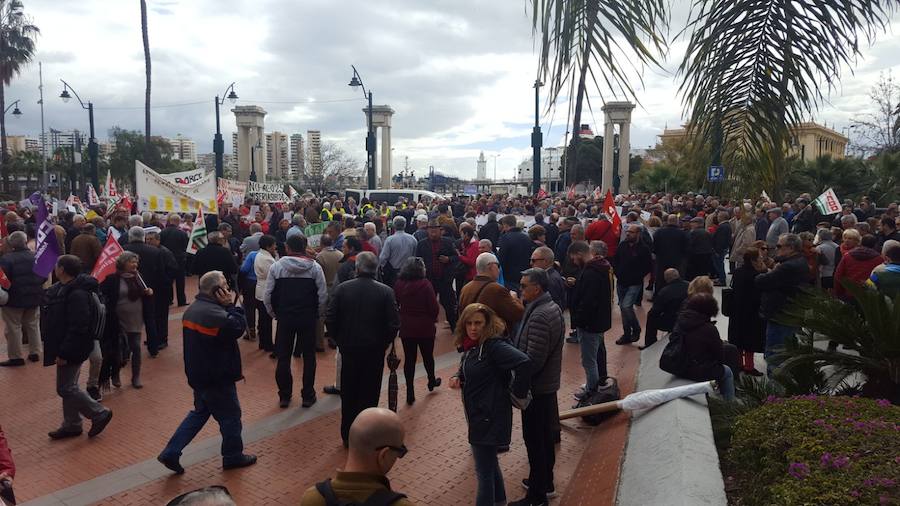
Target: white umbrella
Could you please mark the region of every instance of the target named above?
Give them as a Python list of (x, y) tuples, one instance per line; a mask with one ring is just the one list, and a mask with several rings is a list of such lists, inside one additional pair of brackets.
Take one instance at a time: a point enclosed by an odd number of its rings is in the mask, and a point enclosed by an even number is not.
[(623, 399), (570, 410), (560, 413), (560, 420), (618, 410), (625, 410), (632, 411), (642, 409), (648, 409), (665, 403), (672, 400), (698, 394), (714, 393), (715, 381), (705, 381), (707, 382), (696, 383), (665, 389), (655, 389), (631, 393)]

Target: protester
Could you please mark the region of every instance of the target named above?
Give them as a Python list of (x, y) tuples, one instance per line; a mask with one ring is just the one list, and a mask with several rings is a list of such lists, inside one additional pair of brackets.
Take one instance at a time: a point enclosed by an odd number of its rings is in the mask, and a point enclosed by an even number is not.
[(673, 268), (683, 272), (687, 256), (689, 243), (687, 234), (679, 228), (677, 215), (671, 213), (667, 218), (666, 224), (655, 233), (652, 249), (656, 257), (655, 296), (665, 285), (663, 273), (666, 269)]
[(399, 306), (400, 326), (399, 332), (404, 352), (404, 373), (406, 381), (407, 396), (406, 401), (409, 406), (415, 402), (414, 380), (417, 355), (421, 353), (428, 380), (427, 386), (429, 391), (441, 385), (441, 378), (435, 377), (434, 349), (436, 330), (435, 326), (439, 312), (439, 307), (435, 293), (430, 283), (426, 278), (426, 270), (423, 261), (416, 256), (406, 261), (394, 286), (395, 297)]
[(349, 428), (358, 414), (365, 408), (377, 406), (380, 393), (385, 354), (388, 346), (395, 338), (400, 326), (399, 316), (393, 290), (375, 280), (379, 260), (372, 253), (364, 252), (358, 255), (356, 261), (356, 278), (342, 283), (335, 289), (328, 306), (326, 324), (334, 336), (342, 357), (340, 390), (342, 403), (341, 424), (341, 436), (346, 447), (348, 442)]
[(515, 329), (521, 319), (524, 312), (524, 306), (519, 299), (503, 286), (498, 283), (498, 279), (500, 272), (500, 265), (494, 253), (480, 253), (476, 260), (476, 268), (477, 274), (472, 281), (465, 285), (460, 294), (460, 308), (464, 309), (469, 305), (475, 303), (481, 303), (492, 309), (504, 323), (504, 328), (510, 330)]
[(781, 235), (789, 232), (789, 225), (785, 218), (782, 215), (782, 210), (776, 207), (769, 210), (767, 214), (770, 223), (767, 231), (765, 240), (770, 248), (774, 248), (776, 246), (778, 239)]
[(229, 288), (233, 290), (237, 288), (236, 283), (236, 275), (238, 271), (238, 267), (231, 252), (226, 245), (225, 238), (221, 232), (212, 232), (208, 234), (208, 245), (198, 251), (194, 258), (193, 265), (193, 271), (199, 278), (208, 272), (217, 271), (222, 272), (229, 284)]
[(168, 313), (168, 303), (165, 299), (167, 294), (163, 292), (163, 287), (167, 284), (171, 285), (172, 280), (167, 277), (165, 263), (162, 253), (159, 249), (145, 243), (146, 233), (141, 226), (132, 226), (128, 232), (129, 242), (124, 246), (124, 250), (137, 254), (140, 260), (139, 269), (137, 280), (152, 290), (144, 303), (144, 309), (149, 317), (144, 319), (144, 325), (147, 337), (146, 343), (150, 357), (155, 359), (162, 344), (161, 333), (158, 328), (156, 306), (162, 304), (166, 314), (165, 319), (167, 323)]
[(900, 292), (900, 242), (892, 239), (886, 241), (882, 249), (882, 253), (885, 263), (873, 269), (867, 284), (873, 287), (888, 298), (895, 299)]
[(431, 283), (435, 292), (439, 297), (445, 312), (445, 316), (452, 332), (457, 322), (457, 298), (452, 285), (453, 273), (459, 260), (457, 251), (452, 239), (442, 236), (442, 227), (436, 220), (432, 220), (428, 223), (427, 238), (418, 242), (415, 255), (422, 258), (426, 267), (427, 278)]
[(733, 273), (732, 282), (733, 297), (731, 301), (728, 325), (728, 342), (737, 347), (741, 354), (742, 372), (754, 376), (763, 375), (755, 368), (754, 359), (754, 353), (763, 353), (765, 349), (766, 323), (760, 315), (761, 294), (755, 283), (756, 277), (768, 271), (757, 248), (752, 247), (745, 250), (743, 257), (742, 265)]
[(177, 474), (183, 474), (184, 470), (179, 461), (183, 450), (197, 435), (211, 416), (218, 422), (222, 438), (222, 463), (225, 470), (250, 466), (256, 463), (258, 457), (243, 453), (241, 413), (235, 382), (243, 378), (240, 353), (237, 341), (246, 331), (246, 322), (240, 308), (235, 307), (224, 274), (218, 271), (210, 271), (200, 278), (198, 296), (182, 316), (185, 371), (188, 383), (193, 390), (194, 406), (179, 426), (157, 459), (163, 465)]
[(884, 259), (875, 248), (878, 240), (872, 235), (867, 235), (861, 238), (860, 245), (848, 251), (846, 255), (842, 256), (834, 274), (834, 295), (840, 299), (848, 302), (853, 300), (853, 295), (846, 289), (847, 285), (861, 285), (868, 280), (873, 270), (884, 263)]
[(169, 306), (173, 303), (175, 296), (173, 289), (173, 282), (178, 274), (179, 268), (173, 252), (161, 244), (160, 233), (155, 231), (150, 231), (145, 234), (145, 241), (148, 246), (159, 249), (162, 257), (164, 280), (160, 285), (154, 306), (154, 317), (160, 350), (168, 347), (168, 326)]
[(112, 411), (104, 407), (79, 388), (79, 377), (82, 364), (94, 350), (94, 324), (100, 315), (92, 300), (92, 295), (98, 292), (97, 280), (82, 272), (80, 259), (73, 255), (62, 255), (57, 261), (53, 272), (59, 281), (48, 289), (45, 303), (42, 308), (42, 326), (45, 349), (44, 366), (56, 365), (57, 394), (62, 398), (63, 410), (63, 422), (61, 426), (48, 434), (53, 441), (82, 435), (82, 416), (93, 421), (88, 436), (95, 437), (103, 431), (112, 418)]
[(383, 282), (389, 286), (393, 286), (399, 272), (407, 259), (415, 255), (416, 249), (418, 242), (412, 235), (406, 233), (405, 229), (407, 222), (403, 216), (396, 216), (393, 220), (393, 225), (394, 233), (385, 240), (380, 253), (380, 263)]
[(132, 372), (132, 386), (137, 389), (143, 388), (141, 377), (142, 356), (140, 343), (141, 335), (147, 321), (154, 318), (149, 301), (153, 294), (152, 289), (141, 284), (139, 277), (139, 256), (135, 253), (126, 251), (116, 258), (116, 272), (107, 276), (99, 286), (106, 308), (106, 323), (101, 344), (103, 360), (100, 377), (100, 382), (107, 391), (109, 380), (116, 387), (120, 386), (119, 370), (124, 362), (130, 360)]
[(626, 230), (625, 239), (618, 247), (611, 261), (617, 281), (616, 288), (622, 319), (623, 335), (616, 340), (616, 344), (622, 345), (640, 341), (641, 328), (637, 317), (634, 311), (634, 307), (642, 298), (645, 277), (650, 273), (652, 265), (652, 258), (650, 249), (641, 239), (641, 227), (632, 223)]
[(4, 324), (8, 359), (0, 363), (3, 367), (16, 367), (26, 365), (22, 353), (23, 336), (27, 341), (29, 350), (28, 361), (39, 362), (42, 349), (39, 322), (40, 318), (39, 311), (44, 293), (42, 286), (47, 279), (33, 272), (35, 255), (27, 246), (27, 237), (24, 231), (14, 231), (5, 239), (7, 252), (0, 256), (0, 268), (9, 280), (10, 285), (7, 290), (9, 297), (8, 302), (2, 308), (2, 319)]
[(502, 234), (499, 239), (498, 248), (498, 258), (500, 262), (500, 266), (504, 273), (505, 285), (509, 290), (518, 292), (518, 284), (521, 276), (521, 272), (529, 268), (530, 255), (535, 246), (529, 236), (518, 227), (516, 217), (512, 215), (506, 215), (499, 221)]
[(475, 265), (477, 258), (480, 253), (480, 244), (476, 236), (474, 227), (466, 223), (462, 223), (459, 228), (461, 237), (459, 244), (459, 255), (460, 267), (457, 278), (457, 286), (461, 290), (464, 285), (475, 277), (477, 271)]
[(91, 272), (95, 264), (101, 253), (102, 246), (96, 235), (96, 231), (94, 225), (90, 223), (87, 223), (82, 226), (79, 234), (72, 240), (69, 253), (79, 258), (82, 264), (82, 270), (87, 273)]
[(673, 330), (679, 312), (688, 296), (688, 289), (689, 283), (681, 278), (677, 269), (669, 268), (663, 273), (665, 285), (656, 295), (653, 299), (653, 305), (647, 315), (646, 331), (643, 346), (639, 349), (644, 349), (656, 343), (658, 330), (663, 330), (669, 332)]
[(611, 259), (615, 254), (619, 241), (619, 237), (621, 233), (612, 223), (609, 216), (601, 214), (598, 219), (589, 225), (585, 230), (584, 235), (584, 239), (590, 242), (599, 240), (605, 242), (607, 246), (608, 255)]
[(727, 211), (723, 210), (715, 214), (715, 219), (716, 227), (712, 235), (714, 254), (714, 273), (716, 276), (715, 286), (726, 286), (725, 259), (732, 241), (732, 230)]
[(685, 309), (679, 314), (676, 325), (676, 331), (682, 335), (683, 343), (683, 351), (687, 357), (688, 365), (683, 377), (693, 381), (717, 380), (719, 390), (726, 401), (732, 401), (735, 395), (734, 374), (730, 367), (724, 363), (723, 343), (712, 319), (718, 314), (718, 304), (713, 296), (708, 294), (697, 294), (688, 299)]
[[(253, 341), (257, 341), (257, 321), (256, 314), (265, 311), (264, 307), (257, 308), (255, 293), (256, 294), (258, 287), (258, 279), (255, 268), (255, 261), (259, 251), (259, 242), (255, 241), (256, 250), (250, 251), (246, 254), (238, 272), (238, 285), (241, 290), (241, 295), (242, 301), (241, 306), (245, 313), (245, 318), (247, 321), (247, 331), (243, 337), (246, 340)], [(244, 240), (251, 239), (251, 235)]]
[(552, 299), (560, 308), (564, 312), (567, 308), (567, 286), (565, 281), (557, 269), (555, 262), (555, 256), (552, 249), (546, 246), (542, 246), (534, 250), (531, 255), (530, 263), (533, 268), (539, 268), (546, 271), (549, 279), (549, 292)]
[(259, 240), (259, 250), (254, 257), (253, 270), (257, 281), (253, 297), (258, 313), (258, 345), (260, 349), (271, 354), (272, 358), (276, 358), (272, 329), (272, 318), (265, 306), (265, 295), (270, 269), (278, 257), (276, 239), (270, 235), (264, 235)]
[(181, 218), (177, 213), (172, 213), (168, 215), (166, 227), (160, 233), (160, 243), (171, 251), (176, 261), (177, 269), (174, 277), (175, 287), (175, 293), (178, 307), (186, 306), (187, 302), (185, 290), (185, 278), (187, 270), (187, 248), (189, 244), (189, 238), (186, 232), (181, 229)]
[(833, 240), (833, 232), (828, 228), (818, 230), (817, 235), (818, 243), (816, 247), (816, 251), (822, 260), (819, 266), (819, 280), (822, 288), (830, 293), (834, 287), (834, 273), (841, 258), (839, 246)]
[(314, 385), (316, 366), (316, 327), (320, 314), (327, 301), (327, 288), (322, 268), (315, 260), (307, 256), (307, 239), (302, 235), (293, 235), (286, 240), (287, 255), (273, 264), (269, 272), (264, 297), (265, 306), (270, 316), (278, 321), (275, 343), (275, 351), (277, 356), (276, 377), (280, 407), (285, 408), (289, 405), (292, 393), (291, 356), (298, 347), (303, 357), (302, 405), (305, 409), (317, 402)]
[(528, 356), (530, 363), (530, 389), (533, 399), (522, 412), (522, 432), (527, 451), (530, 470), (527, 480), (523, 480), (529, 491), (524, 499), (508, 504), (515, 505), (546, 504), (547, 498), (555, 493), (553, 482), (553, 470), (555, 463), (555, 450), (554, 445), (558, 429), (559, 418), (557, 396), (560, 385), (562, 362), (562, 350), (565, 328), (560, 308), (552, 299), (549, 293), (550, 283), (548, 273), (540, 268), (533, 268), (523, 271), (520, 286), (526, 307), (521, 326), (514, 342), (517, 348)]
[(608, 250), (605, 241), (591, 241), (588, 253), (583, 255), (584, 267), (575, 283), (570, 306), (572, 327), (576, 328), (581, 345), (581, 359), (586, 377), (586, 384), (574, 395), (578, 401), (590, 396), (607, 376), (606, 351), (603, 334), (611, 328), (612, 320), (613, 274), (612, 267), (605, 258)]
[(509, 447), (512, 428), (512, 406), (510, 395), (522, 400), (526, 397), (530, 381), (530, 361), (527, 355), (516, 348), (503, 337), (505, 331), (503, 322), (486, 304), (474, 303), (467, 306), (462, 312), (459, 325), (454, 332), (456, 345), (464, 349), (459, 370), (450, 380), (450, 388), (461, 388), (464, 409), (468, 427), (468, 441), (471, 446), (475, 464), (475, 474), (478, 482), (475, 506), (490, 506), (506, 503), (506, 494), (503, 476), (497, 456), (499, 447)]
[(400, 418), (393, 412), (387, 409), (372, 407), (361, 411), (351, 426), (349, 432), (349, 443), (347, 459), (345, 464), (335, 477), (316, 484), (305, 492), (300, 502), (301, 506), (330, 506), (334, 504), (380, 504), (396, 506), (411, 506), (412, 504), (404, 495), (393, 491), (386, 476), (398, 459), (403, 458), (408, 450), (404, 443), (405, 433)]

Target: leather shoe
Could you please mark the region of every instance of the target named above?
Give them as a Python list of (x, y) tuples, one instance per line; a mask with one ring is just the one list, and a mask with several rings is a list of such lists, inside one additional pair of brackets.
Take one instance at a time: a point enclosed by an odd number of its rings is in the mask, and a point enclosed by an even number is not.
[(323, 392), (330, 395), (340, 395), (342, 391), (335, 386), (333, 385), (328, 385), (323, 388)]
[(28, 360), (31, 362), (37, 362), (41, 359), (40, 358), (38, 354), (29, 354), (28, 356)]
[(98, 402), (102, 400), (102, 395), (99, 387), (88, 387), (86, 390), (88, 394), (93, 400), (98, 401)]
[(1, 362), (0, 361), (0, 366), (5, 367), (17, 367), (25, 365), (25, 360), (20, 358), (16, 359), (11, 359)]
[(244, 454), (232, 461), (228, 462), (223, 462), (223, 470), (227, 470), (241, 468), (251, 466), (257, 462), (257, 456), (248, 454)]
[(159, 455), (156, 459), (167, 468), (172, 471), (176, 474), (184, 474), (185, 470), (181, 465), (178, 458), (169, 458)]
[(279, 400), (279, 407), (282, 408), (286, 408), (289, 406), (290, 402), (290, 397), (286, 397), (282, 396)]
[(429, 380), (428, 384), (427, 386), (429, 391), (433, 391), (434, 388), (440, 386), (442, 383), (442, 379), (438, 377), (433, 380)]
[(83, 429), (58, 429), (48, 433), (49, 438), (53, 440), (59, 440), (69, 438), (78, 437), (83, 433)]
[(314, 394), (313, 396), (305, 398), (302, 399), (302, 401), (301, 406), (304, 408), (308, 408), (315, 404), (317, 400), (317, 399)]
[(100, 417), (92, 422), (92, 426), (88, 433), (88, 437), (92, 438), (100, 434), (106, 427), (111, 420), (113, 416), (113, 412), (111, 410), (107, 409)]
[(633, 343), (639, 340), (639, 337), (623, 335), (618, 339), (615, 342), (615, 344), (620, 345), (624, 345)]

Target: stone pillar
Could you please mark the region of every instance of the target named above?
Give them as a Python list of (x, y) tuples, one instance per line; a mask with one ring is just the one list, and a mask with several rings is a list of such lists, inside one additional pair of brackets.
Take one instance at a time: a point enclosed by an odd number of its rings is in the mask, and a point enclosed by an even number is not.
[[(614, 152), (614, 123), (606, 119), (603, 146), (603, 160), (601, 182), (601, 191), (605, 194), (607, 189), (612, 188), (613, 184)], [(590, 187), (588, 191), (594, 191)]]
[[(264, 130), (264, 118), (267, 112), (259, 106), (236, 106), (232, 111), (235, 115), (236, 124), (238, 129), (238, 181), (248, 181), (251, 167), (250, 159), (251, 155), (251, 146), (255, 145), (260, 138), (264, 146), (265, 141)], [(261, 163), (259, 157), (260, 153), (256, 153), (256, 169), (258, 181), (265, 181), (266, 167), (265, 151), (261, 149)]]
[(619, 159), (618, 170), (620, 179), (619, 194), (630, 194), (629, 183), (630, 137), (630, 124), (624, 123), (620, 125), (619, 150)]
[(380, 187), (388, 189), (391, 188), (392, 166), (391, 130), (391, 126), (385, 126), (381, 128), (382, 139), (381, 152), (381, 182)]

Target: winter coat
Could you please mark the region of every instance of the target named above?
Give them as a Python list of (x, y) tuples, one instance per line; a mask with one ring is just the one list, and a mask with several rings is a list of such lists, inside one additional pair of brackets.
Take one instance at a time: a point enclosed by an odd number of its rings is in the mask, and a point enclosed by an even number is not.
[(186, 252), (189, 241), (189, 236), (185, 231), (171, 224), (160, 232), (160, 243), (172, 252), (181, 270), (183, 271), (186, 263)]
[(224, 246), (215, 243), (212, 243), (199, 250), (194, 259), (192, 266), (192, 270), (199, 278), (208, 272), (215, 270), (223, 272), (230, 287), (234, 288), (233, 284), (234, 278), (238, 271), (238, 267), (230, 250)]
[(445, 237), (441, 237), (437, 256), (446, 256), (450, 258), (449, 262), (445, 264), (441, 264), (440, 273), (438, 277), (434, 264), (439, 262), (434, 256), (430, 239), (426, 235), (426, 238), (418, 242), (416, 249), (416, 256), (422, 258), (426, 268), (426, 277), (434, 282), (447, 281), (451, 280), (458, 260), (458, 254), (452, 239)]
[[(121, 330), (117, 313), (117, 309), (120, 292), (120, 273), (114, 273), (107, 276), (99, 286), (99, 290), (106, 309), (106, 322), (103, 335), (100, 340), (101, 350), (104, 357), (115, 357), (120, 351), (120, 338)], [(143, 319), (147, 328), (148, 322), (155, 326), (155, 316), (152, 311), (153, 307), (150, 303), (151, 297), (142, 296)]]
[(43, 285), (47, 279), (34, 273), (33, 268), (35, 260), (35, 256), (33, 252), (27, 249), (23, 249), (6, 253), (0, 256), (0, 267), (9, 279), (11, 285), (9, 289), (9, 300), (5, 307), (16, 308), (35, 308), (41, 305), (44, 295)]
[(688, 248), (690, 255), (710, 255), (714, 253), (714, 249), (712, 235), (706, 230), (702, 228), (698, 228), (688, 232), (689, 244)]
[(716, 254), (723, 255), (728, 251), (731, 244), (732, 234), (731, 223), (727, 222), (720, 223), (715, 230), (712, 237), (714, 250)]
[(145, 283), (155, 292), (159, 292), (165, 283), (171, 283), (171, 279), (167, 276), (163, 254), (159, 249), (142, 242), (129, 242), (123, 250), (133, 252), (139, 256), (139, 265), (138, 269), (141, 276)]
[(101, 243), (95, 234), (89, 234), (81, 233), (72, 240), (70, 254), (77, 256), (81, 260), (82, 266), (82, 272), (86, 273), (90, 273), (101, 253), (102, 249)]
[(0, 429), (0, 473), (5, 473), (14, 479), (16, 474), (16, 468), (12, 457), (12, 453), (9, 447), (4, 433), (1, 426)]
[(809, 287), (809, 270), (806, 260), (800, 253), (795, 256), (781, 260), (776, 259), (779, 263), (771, 271), (759, 275), (755, 278), (754, 283), (761, 293), (760, 316), (768, 320), (775, 319), (789, 303), (790, 299), (799, 293), (801, 289)]
[(459, 261), (466, 266), (466, 271), (465, 280), (470, 281), (475, 277), (476, 273), (475, 265), (479, 252), (479, 241), (474, 239), (465, 245), (460, 245)]
[(734, 263), (736, 267), (740, 267), (744, 262), (743, 256), (747, 249), (752, 246), (756, 239), (756, 228), (752, 223), (743, 227), (738, 221), (736, 224), (737, 229), (733, 237), (729, 255), (729, 260)]
[(689, 283), (684, 280), (679, 278), (661, 288), (658, 293), (654, 296), (652, 310), (658, 318), (658, 329), (671, 331), (674, 327), (679, 312), (684, 302), (687, 298), (687, 294)]
[(885, 296), (892, 299), (900, 295), (900, 264), (892, 263), (890, 264), (884, 264), (875, 268), (870, 276), (868, 283)]
[(683, 337), (684, 352), (688, 358), (688, 366), (684, 378), (695, 381), (720, 380), (723, 376), (723, 344), (715, 325), (708, 317), (691, 309), (686, 309), (679, 314), (676, 327)]
[(399, 335), (401, 339), (434, 339), (436, 332), (435, 324), (439, 313), (439, 305), (433, 288), (430, 282), (425, 278), (412, 280), (398, 279), (393, 286), (396, 300), (399, 306), (400, 326)]
[(319, 309), (325, 307), (328, 293), (323, 270), (319, 264), (313, 259), (301, 256), (287, 256), (281, 258), (270, 267), (263, 299), (266, 309), (271, 316), (286, 324), (301, 324), (317, 321), (321, 313)]
[(787, 222), (783, 217), (780, 216), (771, 222), (767, 231), (765, 240), (770, 247), (776, 246), (778, 239), (781, 235), (789, 232), (789, 226)]
[(612, 259), (612, 263), (617, 281), (623, 286), (629, 286), (642, 285), (645, 276), (651, 272), (652, 258), (650, 247), (638, 239), (634, 244), (626, 241), (619, 245), (615, 255)]
[(567, 295), (567, 286), (565, 280), (555, 266), (547, 270), (549, 281), (549, 293), (554, 302), (559, 306), (562, 311), (566, 310), (568, 306)]
[(531, 362), (531, 390), (534, 395), (548, 394), (558, 392), (560, 385), (562, 351), (565, 326), (560, 308), (552, 299), (549, 293), (545, 292), (538, 298), (527, 305), (520, 330), (514, 341), (515, 346), (528, 356)]
[(255, 256), (252, 268), (257, 282), (255, 289), (254, 296), (257, 301), (264, 301), (266, 287), (270, 269), (276, 260), (267, 250), (260, 249)]
[(610, 329), (612, 324), (613, 280), (613, 273), (610, 265), (604, 258), (595, 258), (588, 262), (577, 279), (570, 302), (571, 323), (573, 328), (581, 329), (593, 333), (604, 332)]
[(182, 319), (184, 355), (184, 367), (189, 385), (195, 389), (213, 388), (229, 385), (243, 378), (238, 340), (245, 332), (247, 325), (243, 310), (232, 305), (222, 306), (210, 296), (200, 293), (196, 299), (185, 312)]
[(834, 275), (834, 293), (836, 297), (846, 300), (852, 299), (852, 296), (843, 285), (843, 282), (850, 282), (854, 284), (860, 285), (866, 282), (875, 268), (884, 263), (883, 257), (878, 252), (873, 249), (860, 246), (851, 250), (841, 258)]
[(535, 247), (529, 236), (518, 228), (512, 228), (500, 236), (498, 247), (498, 258), (506, 280), (508, 282), (518, 284), (521, 278), (521, 272), (529, 268), (531, 255)]
[(468, 427), (468, 442), (473, 445), (506, 446), (510, 445), (512, 425), (512, 407), (510, 397), (510, 390), (519, 398), (526, 397), (530, 381), (530, 361), (527, 355), (519, 350), (508, 341), (499, 336), (484, 339), (481, 344), (466, 351), (461, 358), (461, 364), (457, 375), (460, 379), (462, 390), (463, 404)]
[(93, 351), (95, 338), (92, 332), (92, 315), (94, 311), (91, 294), (98, 292), (98, 283), (94, 278), (86, 274), (80, 274), (68, 284), (57, 282), (48, 289), (45, 302), (41, 308), (41, 336), (44, 346), (44, 366), (55, 365), (57, 357), (73, 364), (79, 364), (85, 361)]
[(657, 269), (664, 270), (667, 268), (674, 268), (681, 269), (686, 259), (688, 248), (688, 237), (686, 233), (676, 226), (667, 225), (657, 230), (653, 240), (653, 252), (656, 256)]
[(750, 264), (745, 264), (734, 271), (732, 279), (733, 296), (728, 324), (728, 342), (734, 345), (741, 350), (760, 353), (764, 351), (765, 337), (765, 321), (760, 317), (759, 310), (761, 299), (761, 291), (756, 287), (755, 280), (760, 273)]
[(495, 250), (497, 249), (500, 236), (500, 230), (498, 222), (494, 221), (489, 221), (482, 226), (478, 231), (478, 235), (479, 239), (487, 239), (491, 241), (492, 246)]
[(470, 304), (478, 302), (485, 305), (492, 309), (505, 323), (508, 333), (521, 320), (524, 312), (524, 307), (519, 300), (511, 296), (507, 289), (487, 276), (479, 275), (464, 286), (460, 293), (459, 308), (460, 313)]
[(335, 289), (329, 302), (326, 314), (326, 324), (342, 352), (375, 352), (382, 353), (394, 339), (400, 326), (400, 321), (393, 289), (364, 274), (356, 278), (342, 283)]

